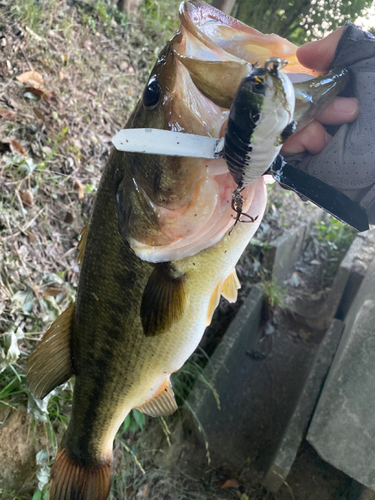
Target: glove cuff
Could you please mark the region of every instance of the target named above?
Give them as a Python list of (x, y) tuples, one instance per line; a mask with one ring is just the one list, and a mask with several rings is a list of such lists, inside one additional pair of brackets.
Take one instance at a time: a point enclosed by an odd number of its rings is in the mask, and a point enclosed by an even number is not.
[(347, 22), (344, 30), (338, 44), (333, 62), (332, 67), (347, 67), (364, 60), (374, 58), (375, 37), (370, 33), (364, 31), (350, 22)]

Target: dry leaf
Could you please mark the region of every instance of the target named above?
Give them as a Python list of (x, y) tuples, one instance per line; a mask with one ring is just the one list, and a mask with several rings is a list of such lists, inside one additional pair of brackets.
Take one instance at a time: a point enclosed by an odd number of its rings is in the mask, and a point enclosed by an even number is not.
[(35, 88), (35, 89), (44, 90), (44, 80), (43, 76), (39, 73), (33, 70), (21, 74), (21, 75), (17, 76), (17, 80), (21, 83), (28, 86)]
[(73, 223), (74, 219), (73, 215), (69, 212), (67, 212), (65, 216), (64, 221), (65, 223), (69, 224)]
[(147, 483), (144, 487), (139, 489), (136, 495), (136, 498), (144, 498), (146, 497), (148, 492), (149, 486)]
[(43, 98), (47, 101), (51, 101), (50, 100), (52, 96), (52, 93), (47, 91), (32, 87), (27, 87), (25, 91), (30, 92), (35, 95)]
[(30, 243), (33, 243), (36, 239), (34, 235), (32, 233), (28, 232), (26, 233), (27, 235), (27, 237)]
[(239, 488), (239, 484), (237, 480), (235, 479), (228, 479), (221, 487), (221, 489), (230, 488)]
[(19, 193), (24, 206), (29, 207), (33, 205), (33, 196), (32, 192), (28, 189), (27, 190), (21, 191)]
[(78, 191), (78, 199), (83, 199), (84, 197), (85, 187), (86, 186), (79, 181), (80, 180), (74, 179), (74, 190)]
[(38, 119), (39, 118), (40, 120), (44, 120), (44, 114), (36, 107), (33, 108), (34, 113)]
[(135, 491), (133, 486), (128, 486), (130, 487), (126, 488), (126, 496), (129, 496)]
[[(12, 138), (10, 138), (10, 148), (13, 153), (23, 155), (21, 156), (26, 156), (27, 154), (24, 149), (22, 145), (16, 140)], [(5, 142), (4, 140), (3, 142)]]
[(16, 115), (16, 112), (12, 110), (6, 108), (2, 108), (1, 110), (0, 108), (0, 117), (4, 119), (12, 120), (15, 119)]
[(44, 79), (42, 75), (36, 71), (32, 70), (24, 73), (18, 76), (17, 80), (22, 83), (27, 87), (26, 91), (43, 98), (48, 101), (52, 98), (52, 93), (47, 91), (44, 86)]

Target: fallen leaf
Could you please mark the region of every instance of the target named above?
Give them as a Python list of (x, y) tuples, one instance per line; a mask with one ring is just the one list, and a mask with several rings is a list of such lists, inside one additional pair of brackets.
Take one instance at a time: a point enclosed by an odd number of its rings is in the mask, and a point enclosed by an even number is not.
[(19, 193), (24, 206), (29, 207), (31, 207), (33, 204), (33, 196), (32, 192), (28, 189), (27, 190), (21, 191)]
[(39, 108), (35, 107), (33, 109), (34, 113), (38, 119), (39, 118), (40, 120), (44, 120), (44, 115), (40, 110)]
[[(24, 149), (22, 145), (16, 140), (12, 138), (10, 138), (10, 148), (13, 153), (19, 154), (23, 156), (27, 156), (27, 154)], [(1, 141), (4, 142), (6, 141)]]
[(221, 487), (221, 489), (228, 488), (239, 488), (239, 484), (237, 480), (235, 479), (228, 479)]
[(74, 190), (77, 191), (78, 191), (78, 199), (83, 199), (84, 197), (85, 187), (86, 186), (79, 181), (80, 180), (74, 179)]
[(145, 498), (147, 496), (148, 488), (149, 490), (149, 486), (147, 483), (143, 488), (139, 489), (136, 495), (136, 498)]
[(30, 87), (32, 87), (36, 89), (43, 90), (44, 88), (44, 79), (42, 75), (36, 71), (32, 70), (27, 72), (21, 74), (21, 75), (17, 76), (17, 80), (21, 83)]
[(27, 235), (27, 237), (30, 243), (33, 243), (36, 239), (34, 235), (32, 233), (28, 232), (26, 233)]
[(73, 215), (69, 212), (67, 212), (65, 216), (64, 221), (65, 223), (69, 224), (73, 223), (74, 219)]
[(12, 120), (15, 119), (16, 115), (16, 112), (12, 110), (6, 108), (2, 108), (1, 110), (0, 108), (0, 117), (4, 119)]
[(32, 87), (27, 87), (26, 89), (26, 93), (29, 92), (37, 96), (42, 98), (47, 101), (50, 101), (52, 96), (52, 93), (47, 91), (44, 89), (40, 89)]

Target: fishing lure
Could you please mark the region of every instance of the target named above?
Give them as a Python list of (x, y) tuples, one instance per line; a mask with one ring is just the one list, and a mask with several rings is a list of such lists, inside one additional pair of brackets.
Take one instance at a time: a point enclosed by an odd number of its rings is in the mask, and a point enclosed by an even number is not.
[(242, 188), (254, 181), (266, 172), (279, 153), (283, 143), (295, 131), (295, 124), (293, 119), (295, 98), (293, 86), (290, 80), (280, 71), (288, 62), (275, 57), (266, 60), (264, 67), (256, 68), (244, 77), (237, 91), (229, 114), (228, 123), (225, 135), (223, 154), (231, 174), (238, 186), (232, 195), (232, 207), (236, 213), (234, 227), (239, 222), (253, 222), (253, 220), (241, 220), (242, 211), (243, 199), (241, 193)]

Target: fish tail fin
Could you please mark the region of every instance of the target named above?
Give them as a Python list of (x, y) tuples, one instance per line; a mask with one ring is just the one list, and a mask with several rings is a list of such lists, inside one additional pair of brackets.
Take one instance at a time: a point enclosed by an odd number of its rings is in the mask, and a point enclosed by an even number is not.
[(62, 448), (58, 450), (51, 472), (50, 489), (50, 500), (106, 500), (109, 494), (111, 481), (111, 462), (105, 462), (101, 464), (89, 466), (80, 466), (67, 455), (66, 448)]

